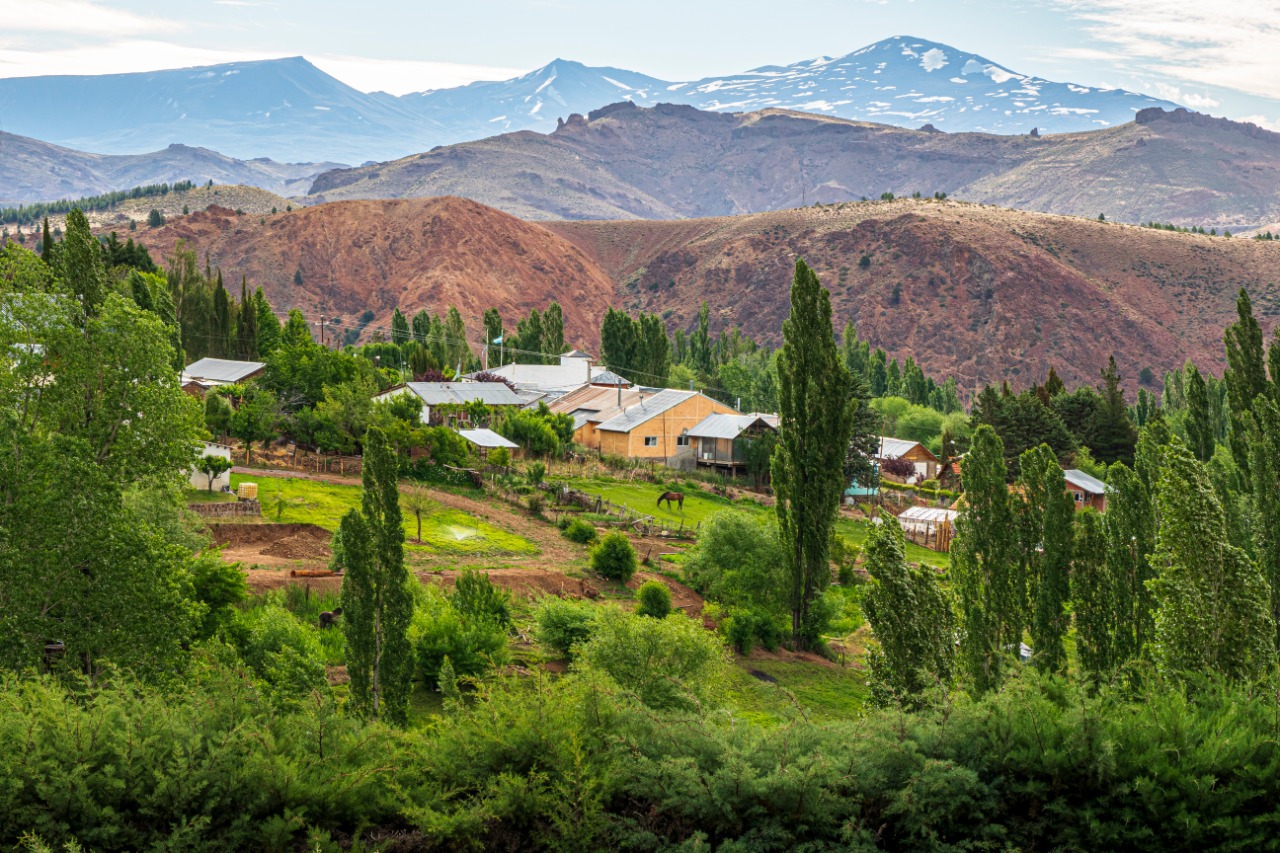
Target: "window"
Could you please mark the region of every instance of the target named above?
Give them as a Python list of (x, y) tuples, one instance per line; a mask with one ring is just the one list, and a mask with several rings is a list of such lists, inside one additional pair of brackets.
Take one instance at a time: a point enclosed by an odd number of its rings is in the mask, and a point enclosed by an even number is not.
[(646, 436), (644, 440), (644, 446), (649, 447), (656, 447), (658, 444), (658, 436)]
[(689, 435), (682, 435), (677, 437), (676, 443), (677, 447), (688, 447), (690, 443)]

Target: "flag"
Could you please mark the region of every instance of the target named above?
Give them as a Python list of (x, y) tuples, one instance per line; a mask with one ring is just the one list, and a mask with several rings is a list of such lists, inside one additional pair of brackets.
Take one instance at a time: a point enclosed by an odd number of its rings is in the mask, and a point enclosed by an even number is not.
[(503, 336), (499, 336), (492, 341), (493, 344), (495, 344), (499, 345), (503, 343)]

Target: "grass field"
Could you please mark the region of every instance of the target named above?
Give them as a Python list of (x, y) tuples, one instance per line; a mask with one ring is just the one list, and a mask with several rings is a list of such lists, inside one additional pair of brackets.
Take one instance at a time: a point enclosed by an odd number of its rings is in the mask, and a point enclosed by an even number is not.
[[(564, 480), (571, 487), (590, 494), (603, 496), (607, 500), (644, 514), (653, 515), (657, 520), (674, 525), (682, 521), (687, 526), (695, 526), (721, 511), (734, 510), (763, 515), (774, 511), (750, 499), (734, 501), (706, 491), (681, 488), (685, 496), (684, 511), (655, 506), (658, 496), (669, 488), (645, 482), (628, 482), (597, 478)], [(869, 533), (870, 523), (840, 517), (836, 524), (836, 531), (854, 544), (862, 545)], [(932, 551), (907, 541), (906, 554), (909, 560), (939, 567), (949, 567), (949, 555)]]
[[(862, 710), (869, 696), (865, 672), (851, 668), (841, 668), (806, 662), (765, 659), (741, 659), (731, 669), (732, 677), (729, 689), (729, 703), (740, 716), (762, 723), (781, 722), (797, 716), (801, 711), (811, 719), (849, 719)], [(771, 683), (751, 674), (752, 670), (777, 680)]]
[(184, 492), (184, 501), (189, 504), (192, 503), (206, 503), (233, 502), (237, 500), (236, 495), (217, 491), (210, 492), (206, 489), (186, 489)]
[[(331, 530), (336, 530), (344, 513), (360, 506), (361, 490), (359, 486), (336, 485), (307, 480), (260, 477), (236, 474), (232, 479), (233, 490), (242, 482), (256, 482), (265, 520), (292, 523), (309, 523)], [(437, 505), (427, 509), (422, 518), (422, 545), (407, 544), (407, 550), (470, 556), (524, 556), (538, 553), (536, 546), (524, 538), (489, 524), (460, 511)], [(415, 517), (404, 509), (404, 526), (408, 540), (416, 538), (417, 524)]]

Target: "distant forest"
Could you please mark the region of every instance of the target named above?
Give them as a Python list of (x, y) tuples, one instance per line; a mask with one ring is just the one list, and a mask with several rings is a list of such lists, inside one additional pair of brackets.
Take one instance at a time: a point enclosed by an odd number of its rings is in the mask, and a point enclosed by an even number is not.
[(87, 212), (109, 210), (122, 201), (168, 195), (172, 192), (182, 192), (194, 188), (194, 182), (187, 180), (171, 184), (161, 183), (135, 187), (131, 189), (115, 191), (74, 200), (63, 200), (0, 208), (0, 222), (15, 223), (20, 226), (38, 224), (45, 216), (64, 215), (77, 208)]

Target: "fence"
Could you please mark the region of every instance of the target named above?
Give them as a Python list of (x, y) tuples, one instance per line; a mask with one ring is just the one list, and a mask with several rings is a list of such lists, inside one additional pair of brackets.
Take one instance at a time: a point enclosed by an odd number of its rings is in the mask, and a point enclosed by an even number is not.
[(683, 521), (679, 521), (675, 530), (670, 529), (669, 525), (663, 526), (653, 515), (641, 513), (627, 506), (616, 504), (600, 496), (563, 486), (556, 492), (557, 502), (562, 505), (576, 506), (584, 511), (596, 514), (614, 516), (618, 518), (622, 527), (630, 528), (644, 535), (655, 535), (665, 538), (695, 539), (701, 523), (693, 526), (686, 526)]

